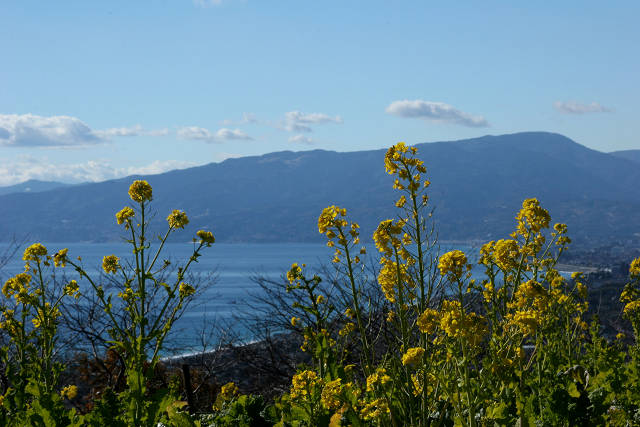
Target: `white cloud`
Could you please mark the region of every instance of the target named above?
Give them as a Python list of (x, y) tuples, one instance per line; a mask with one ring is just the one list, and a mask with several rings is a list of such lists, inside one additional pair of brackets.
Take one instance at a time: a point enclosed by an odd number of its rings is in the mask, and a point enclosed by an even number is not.
[(564, 102), (560, 101), (556, 101), (553, 105), (555, 109), (562, 113), (569, 114), (579, 114), (592, 113), (607, 112), (611, 112), (614, 110), (604, 106), (596, 102), (588, 104), (579, 103), (575, 101), (570, 101)]
[(236, 120), (226, 119), (220, 123), (224, 126), (233, 126), (249, 124), (258, 123), (258, 121), (257, 116), (253, 113), (246, 113), (246, 112), (242, 114), (242, 119), (235, 121)]
[(20, 158), (8, 160), (0, 159), (0, 186), (11, 185), (33, 179), (48, 181), (57, 181), (70, 183), (89, 182), (96, 182), (133, 175), (146, 175), (162, 173), (170, 170), (190, 167), (197, 165), (192, 162), (179, 161), (173, 160), (161, 161), (157, 160), (147, 165), (124, 167), (114, 167), (108, 160), (91, 160), (80, 163), (61, 164), (57, 162), (51, 162), (46, 159), (40, 159), (30, 156), (21, 156)]
[(340, 124), (344, 122), (340, 116), (332, 117), (326, 114), (320, 113), (304, 113), (297, 111), (292, 111), (285, 113), (284, 125), (283, 128), (290, 132), (311, 132), (312, 130), (311, 125), (331, 123), (336, 123)]
[(288, 140), (288, 141), (292, 143), (313, 144), (313, 139), (305, 135), (299, 134), (291, 136)]
[(0, 113), (0, 146), (43, 147), (62, 147), (94, 145), (105, 142), (103, 137), (98, 134), (82, 121), (74, 117), (64, 116), (56, 116), (44, 117), (31, 114), (20, 115), (14, 114), (5, 115)]
[(115, 137), (154, 136), (165, 136), (169, 134), (169, 129), (146, 130), (139, 124), (128, 127), (111, 128), (102, 130), (93, 130), (78, 118), (67, 116), (52, 116), (46, 117), (30, 114), (19, 115), (15, 114), (4, 115), (0, 113), (0, 146), (29, 147), (84, 147), (104, 143)]
[(228, 140), (252, 140), (252, 138), (240, 129), (234, 129), (222, 128), (214, 133), (205, 128), (193, 126), (178, 128), (177, 135), (180, 139), (197, 140), (204, 141), (208, 143), (219, 143)]
[(485, 127), (489, 126), (487, 120), (481, 116), (476, 116), (459, 110), (445, 103), (420, 100), (399, 100), (391, 103), (386, 109), (387, 113), (401, 117), (408, 118), (418, 118), (439, 123), (448, 123), (471, 127)]
[(95, 131), (94, 133), (105, 139), (108, 139), (114, 137), (121, 137), (144, 136), (166, 136), (169, 134), (169, 130), (167, 128), (152, 130), (146, 130), (140, 125), (138, 124), (130, 127), (110, 128), (108, 129)]

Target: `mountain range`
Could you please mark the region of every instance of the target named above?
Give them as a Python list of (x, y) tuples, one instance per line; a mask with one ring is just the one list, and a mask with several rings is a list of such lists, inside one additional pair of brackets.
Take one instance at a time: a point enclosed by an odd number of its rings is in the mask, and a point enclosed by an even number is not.
[[(317, 217), (324, 207), (334, 204), (347, 208), (349, 216), (361, 224), (363, 239), (368, 240), (378, 221), (395, 216), (394, 202), (399, 195), (392, 188), (393, 178), (385, 173), (383, 160), (386, 149), (352, 152), (316, 150), (297, 152), (287, 151), (240, 158), (145, 177), (135, 176), (97, 183), (63, 186), (40, 192), (22, 192), (0, 195), (0, 240), (7, 240), (16, 235), (28, 234), (30, 240), (52, 242), (91, 241), (119, 241), (122, 231), (115, 223), (115, 213), (128, 203), (127, 188), (134, 179), (147, 179), (154, 189), (152, 226), (159, 231), (172, 208), (187, 211), (190, 222), (182, 238), (187, 241), (198, 228), (210, 229), (220, 242), (306, 242), (323, 240), (317, 231)], [(486, 240), (506, 237), (514, 228), (516, 214), (524, 198), (537, 197), (550, 212), (553, 221), (568, 223), (570, 236), (579, 244), (592, 245), (615, 241), (640, 243), (640, 150), (606, 153), (587, 148), (559, 134), (540, 132), (528, 132), (453, 141), (417, 144), (418, 155), (425, 163), (430, 181), (430, 201), (440, 240)]]

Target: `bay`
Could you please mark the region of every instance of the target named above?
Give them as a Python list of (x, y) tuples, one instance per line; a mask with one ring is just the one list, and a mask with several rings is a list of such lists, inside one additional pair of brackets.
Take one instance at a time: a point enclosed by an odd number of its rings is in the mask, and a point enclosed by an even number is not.
[[(253, 339), (252, 331), (246, 330), (243, 325), (233, 322), (241, 314), (251, 294), (259, 292), (259, 287), (251, 278), (258, 275), (274, 280), (282, 279), (282, 286), (286, 285), (283, 277), (293, 262), (306, 264), (309, 272), (331, 263), (333, 250), (322, 243), (263, 243), (259, 244), (243, 243), (232, 244), (226, 243), (217, 243), (208, 248), (204, 248), (197, 263), (192, 263), (190, 270), (204, 281), (210, 276), (214, 277), (214, 284), (197, 298), (174, 326), (177, 338), (183, 351), (196, 351), (200, 346), (201, 331), (216, 324), (235, 329), (235, 333), (247, 341)], [(82, 263), (89, 274), (96, 277), (100, 274), (103, 256), (113, 254), (121, 258), (122, 262), (133, 257), (131, 246), (125, 243), (44, 243), (51, 255), (63, 248), (69, 248), (69, 258), (82, 257)], [(175, 265), (183, 265), (191, 255), (193, 250), (193, 243), (170, 243), (165, 245), (160, 259), (170, 259)], [(23, 271), (24, 263), (21, 258), (25, 245), (17, 251), (0, 272), (2, 283), (9, 277)], [(441, 246), (442, 252), (456, 248), (465, 251), (473, 262), (477, 249), (461, 244), (452, 245)], [(365, 244), (368, 253), (376, 260), (378, 256), (374, 244)], [(68, 278), (77, 278), (77, 273), (67, 266), (66, 273)], [(87, 281), (79, 281), (82, 292), (90, 291)], [(8, 244), (0, 244), (0, 255), (8, 248)], [(481, 271), (473, 271), (475, 275)]]

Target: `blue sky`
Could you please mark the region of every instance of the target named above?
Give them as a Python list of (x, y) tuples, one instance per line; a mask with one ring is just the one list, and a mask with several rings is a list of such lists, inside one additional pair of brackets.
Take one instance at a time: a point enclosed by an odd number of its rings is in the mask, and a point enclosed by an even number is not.
[(638, 109), (640, 64), (639, 2), (566, 1), (562, 2), (292, 1), (243, 0), (73, 1), (56, 2), (4, 0), (0, 5), (0, 47), (4, 55), (0, 67), (0, 186), (32, 178), (70, 182), (103, 180), (135, 173), (153, 173), (235, 157), (284, 150), (325, 149), (343, 151), (382, 148), (401, 140), (411, 143), (468, 138), (476, 136), (538, 130), (561, 133), (590, 148), (605, 151), (640, 148)]

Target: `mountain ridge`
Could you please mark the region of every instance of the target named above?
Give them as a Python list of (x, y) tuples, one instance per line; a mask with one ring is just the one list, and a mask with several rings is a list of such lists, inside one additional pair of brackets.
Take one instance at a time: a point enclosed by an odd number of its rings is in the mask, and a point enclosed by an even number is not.
[[(427, 165), (427, 177), (431, 180), (430, 196), (440, 236), (443, 240), (485, 240), (505, 237), (513, 229), (515, 216), (525, 198), (538, 197), (556, 222), (568, 222), (571, 236), (584, 244), (619, 239), (636, 239), (640, 224), (640, 193), (629, 191), (640, 184), (640, 168), (630, 161), (589, 149), (559, 134), (536, 132), (526, 132), (461, 140), (416, 144), (418, 155)], [(399, 195), (391, 188), (394, 179), (385, 173), (383, 163), (385, 149), (348, 152), (318, 150), (285, 151), (232, 159), (146, 177), (154, 188), (154, 207), (158, 212), (151, 224), (159, 231), (170, 209), (185, 209), (191, 221), (188, 228), (192, 233), (199, 228), (210, 228), (219, 240), (228, 242), (323, 241), (317, 232), (317, 217), (324, 207), (334, 204), (346, 207), (353, 219), (361, 224), (363, 239), (367, 239), (379, 221), (396, 215), (393, 204)], [(20, 193), (0, 196), (0, 214), (6, 219), (0, 226), (0, 239), (10, 238), (11, 230), (29, 230), (33, 239), (45, 241), (116, 241), (121, 232), (115, 224), (114, 213), (129, 201), (125, 192), (132, 181), (143, 177), (135, 176), (30, 194)]]

